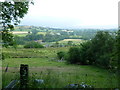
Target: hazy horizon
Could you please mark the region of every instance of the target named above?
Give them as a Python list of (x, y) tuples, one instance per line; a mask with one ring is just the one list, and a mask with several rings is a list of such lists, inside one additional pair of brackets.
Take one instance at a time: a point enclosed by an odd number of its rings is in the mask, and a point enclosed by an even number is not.
[(80, 28), (78, 29), (86, 28), (99, 29), (103, 29), (118, 28), (118, 2), (119, 0), (83, 0), (34, 0), (34, 5), (30, 5), (30, 7), (27, 15), (21, 20), (21, 24), (19, 25), (29, 25), (46, 27), (57, 28), (62, 28), (75, 29)]

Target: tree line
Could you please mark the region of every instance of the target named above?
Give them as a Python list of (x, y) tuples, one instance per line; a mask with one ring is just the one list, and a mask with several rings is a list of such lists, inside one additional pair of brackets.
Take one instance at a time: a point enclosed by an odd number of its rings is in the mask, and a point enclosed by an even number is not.
[(67, 53), (65, 54), (67, 55), (63, 54), (58, 54), (58, 56), (61, 55), (66, 59), (68, 63), (72, 64), (89, 65), (94, 65), (104, 68), (108, 69), (117, 70), (118, 68), (118, 57), (120, 57), (120, 52), (119, 52), (117, 47), (120, 47), (120, 42), (117, 41), (120, 41), (120, 37), (118, 33), (118, 32), (114, 34), (114, 35), (109, 32), (105, 31), (98, 31), (94, 38), (83, 43), (79, 46), (75, 47), (71, 47)]

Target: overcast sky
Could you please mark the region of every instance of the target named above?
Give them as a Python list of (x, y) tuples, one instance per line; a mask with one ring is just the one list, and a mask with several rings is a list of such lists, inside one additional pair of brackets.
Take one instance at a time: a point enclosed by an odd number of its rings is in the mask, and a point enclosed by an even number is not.
[(120, 0), (34, 0), (34, 5), (30, 5), (29, 11), (27, 15), (22, 19), (21, 24), (22, 25), (27, 25), (42, 26), (49, 27), (66, 28), (117, 28), (118, 26), (118, 1)]

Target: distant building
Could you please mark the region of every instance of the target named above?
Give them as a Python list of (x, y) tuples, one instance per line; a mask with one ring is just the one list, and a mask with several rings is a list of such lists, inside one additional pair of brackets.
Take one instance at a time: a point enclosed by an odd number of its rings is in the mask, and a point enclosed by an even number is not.
[(62, 35), (60, 33), (56, 33), (58, 35)]
[(71, 30), (63, 30), (61, 31), (68, 32), (74, 32)]

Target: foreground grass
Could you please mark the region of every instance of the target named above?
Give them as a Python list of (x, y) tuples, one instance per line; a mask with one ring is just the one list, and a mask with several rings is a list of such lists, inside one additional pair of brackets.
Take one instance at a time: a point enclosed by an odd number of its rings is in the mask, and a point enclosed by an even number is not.
[[(19, 79), (19, 70), (20, 64), (28, 64), (29, 66), (29, 87), (38, 88), (44, 87), (49, 88), (62, 88), (69, 84), (75, 84), (75, 83), (79, 84), (83, 82), (84, 82), (89, 85), (93, 85), (96, 88), (116, 88), (117, 86), (117, 78), (116, 74), (108, 72), (107, 70), (95, 67), (96, 66), (82, 65), (69, 65), (64, 62), (58, 62), (56, 57), (56, 53), (59, 51), (68, 51), (68, 48), (46, 48), (42, 49), (20, 49), (16, 51), (17, 50), (9, 49), (4, 49), (4, 53), (11, 56), (12, 57), (6, 58), (3, 62), (3, 73), (2, 77), (3, 81), (3, 87), (5, 87), (10, 81), (15, 79)], [(44, 85), (36, 85), (34, 82), (35, 79), (43, 79), (44, 81)], [(9, 67), (7, 72), (4, 72), (7, 65), (9, 66)], [(32, 56), (30, 57), (24, 57), (26, 56)], [(17, 54), (17, 58), (15, 57)]]
[(70, 47), (61, 47), (59, 48), (47, 48), (35, 49), (31, 49), (17, 48), (19, 49), (7, 48), (8, 49), (4, 48), (3, 51), (4, 55), (8, 58), (38, 58), (36, 57), (41, 58), (45, 57), (52, 58), (53, 58), (57, 56), (57, 52), (62, 51), (63, 51), (67, 52), (69, 48)]
[(0, 89), (2, 89), (2, 61), (0, 59)]

